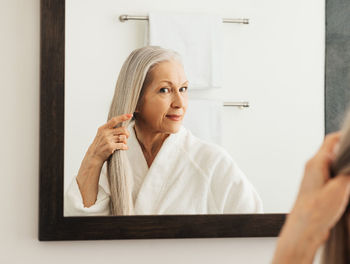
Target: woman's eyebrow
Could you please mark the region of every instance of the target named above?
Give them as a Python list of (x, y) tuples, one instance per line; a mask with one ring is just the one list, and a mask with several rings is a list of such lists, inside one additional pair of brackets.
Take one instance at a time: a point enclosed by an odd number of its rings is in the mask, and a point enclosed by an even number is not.
[[(170, 81), (166, 80), (162, 80), (159, 82), (165, 82), (171, 85), (172, 85), (174, 84)], [(187, 82), (188, 84), (188, 80), (186, 80), (182, 85), (186, 84)]]

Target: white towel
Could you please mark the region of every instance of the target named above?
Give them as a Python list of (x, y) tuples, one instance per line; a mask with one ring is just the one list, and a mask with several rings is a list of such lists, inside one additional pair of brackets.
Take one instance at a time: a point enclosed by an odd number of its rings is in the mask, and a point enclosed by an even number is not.
[(215, 15), (207, 15), (203, 14), (151, 12), (149, 15), (149, 21), (148, 44), (159, 46), (177, 51), (181, 55), (184, 66), (185, 72), (189, 81), (190, 89), (207, 89), (220, 88), (222, 85), (222, 70), (221, 59), (222, 43), (222, 17)]
[(199, 99), (189, 99), (186, 113), (183, 122), (184, 127), (191, 131), (193, 135), (203, 140), (220, 145), (221, 145), (222, 131), (222, 113), (223, 103), (219, 101), (215, 100)]

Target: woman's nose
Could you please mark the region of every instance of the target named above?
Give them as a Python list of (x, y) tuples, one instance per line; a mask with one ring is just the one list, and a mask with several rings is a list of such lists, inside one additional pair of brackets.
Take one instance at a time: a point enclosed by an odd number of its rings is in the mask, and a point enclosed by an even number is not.
[(175, 108), (183, 108), (185, 105), (185, 100), (184, 95), (179, 92), (178, 92), (174, 94), (174, 96), (171, 106)]

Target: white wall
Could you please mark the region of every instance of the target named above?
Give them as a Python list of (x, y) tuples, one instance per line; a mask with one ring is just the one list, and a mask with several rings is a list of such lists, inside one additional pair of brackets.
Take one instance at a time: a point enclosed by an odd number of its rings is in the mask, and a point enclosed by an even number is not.
[(108, 263), (218, 263), (222, 262), (241, 263), (269, 263), (274, 248), (275, 238), (217, 239), (142, 240), (120, 241), (45, 242), (39, 242), (37, 238), (38, 228), (38, 199), (39, 133), (39, 25), (40, 21), (39, 0), (0, 0), (0, 30), (1, 34), (0, 51), (1, 93), (0, 100), (1, 120), (0, 140), (1, 144), (0, 159), (0, 165), (2, 169), (0, 187), (1, 209), (0, 263), (66, 263), (94, 263), (101, 261)]

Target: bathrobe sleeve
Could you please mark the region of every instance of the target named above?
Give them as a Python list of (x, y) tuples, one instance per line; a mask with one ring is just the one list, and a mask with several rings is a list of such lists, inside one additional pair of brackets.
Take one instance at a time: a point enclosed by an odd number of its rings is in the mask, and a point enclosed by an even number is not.
[(244, 214), (247, 213), (263, 213), (262, 201), (252, 185), (228, 153), (223, 150), (220, 154), (221, 156), (213, 168), (210, 187), (211, 186), (212, 199), (219, 213), (229, 214), (236, 213)]
[(109, 203), (110, 199), (109, 190), (105, 185), (105, 179), (106, 177), (105, 172), (105, 168), (102, 168), (97, 198), (95, 204), (90, 207), (84, 207), (84, 206), (80, 190), (75, 177), (73, 179), (67, 190), (67, 191), (64, 197), (64, 216), (103, 216), (110, 215)]

